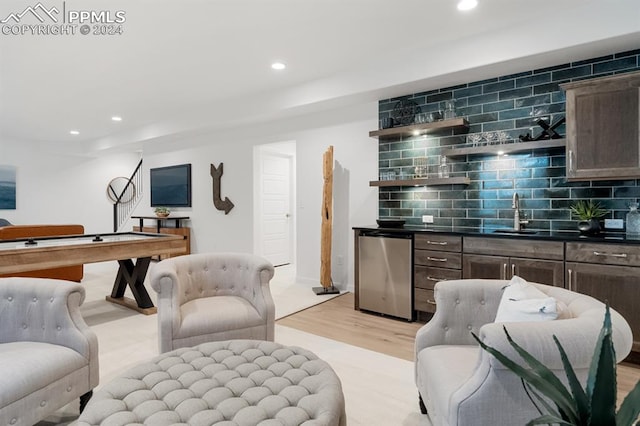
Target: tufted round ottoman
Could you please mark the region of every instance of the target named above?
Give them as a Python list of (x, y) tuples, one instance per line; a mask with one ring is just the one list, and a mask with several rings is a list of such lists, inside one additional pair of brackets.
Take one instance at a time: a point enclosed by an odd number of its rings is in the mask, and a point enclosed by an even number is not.
[(170, 425), (191, 425), (195, 426), (216, 425), (258, 425), (263, 426), (288, 425), (345, 425), (344, 397), (339, 379), (330, 366), (310, 351), (297, 347), (288, 347), (272, 342), (248, 340), (232, 340), (202, 344), (192, 348), (182, 348), (164, 354), (131, 369), (121, 376), (108, 383), (95, 393), (78, 420), (78, 426), (93, 425), (109, 426), (142, 424), (155, 426)]

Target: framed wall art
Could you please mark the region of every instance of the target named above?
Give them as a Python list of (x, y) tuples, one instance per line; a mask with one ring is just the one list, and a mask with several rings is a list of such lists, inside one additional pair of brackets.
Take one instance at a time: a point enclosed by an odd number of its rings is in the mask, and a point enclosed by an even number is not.
[(0, 165), (0, 210), (16, 210), (16, 166)]

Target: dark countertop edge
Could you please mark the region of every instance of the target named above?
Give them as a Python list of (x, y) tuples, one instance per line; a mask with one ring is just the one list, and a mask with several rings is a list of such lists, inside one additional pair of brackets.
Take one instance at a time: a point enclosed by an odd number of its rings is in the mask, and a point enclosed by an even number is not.
[(354, 230), (365, 230), (380, 231), (403, 234), (436, 234), (470, 236), (479, 236), (493, 238), (502, 238), (534, 240), (542, 240), (572, 242), (578, 242), (622, 244), (640, 245), (640, 237), (637, 239), (627, 239), (625, 232), (604, 232), (596, 236), (586, 236), (582, 235), (577, 231), (554, 231), (542, 230), (538, 231), (534, 234), (523, 234), (495, 233), (495, 228), (489, 229), (485, 229), (466, 227), (446, 227), (407, 225), (403, 227), (393, 228), (385, 228), (374, 225), (369, 226), (355, 226), (351, 228)]

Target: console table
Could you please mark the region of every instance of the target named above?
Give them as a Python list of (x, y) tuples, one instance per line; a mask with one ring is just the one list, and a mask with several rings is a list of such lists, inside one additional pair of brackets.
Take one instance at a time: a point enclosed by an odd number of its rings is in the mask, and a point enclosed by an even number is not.
[[(190, 254), (190, 228), (183, 225), (183, 221), (191, 219), (187, 216), (170, 216), (165, 217), (153, 216), (130, 216), (134, 219), (139, 219), (139, 226), (134, 226), (132, 230), (141, 232), (180, 235), (184, 237), (184, 248), (183, 252), (158, 256), (159, 260), (180, 255)], [(149, 226), (144, 227), (144, 220), (156, 220), (155, 227)], [(175, 227), (164, 227), (163, 223), (167, 221), (174, 221)]]

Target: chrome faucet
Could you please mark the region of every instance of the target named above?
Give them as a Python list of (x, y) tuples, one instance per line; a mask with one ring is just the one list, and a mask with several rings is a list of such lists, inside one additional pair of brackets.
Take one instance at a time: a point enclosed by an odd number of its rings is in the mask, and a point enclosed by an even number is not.
[(513, 228), (514, 230), (519, 231), (522, 229), (522, 225), (527, 224), (529, 220), (521, 220), (520, 215), (519, 201), (519, 197), (517, 193), (515, 191), (514, 193), (512, 203), (512, 207), (514, 210), (514, 224)]

